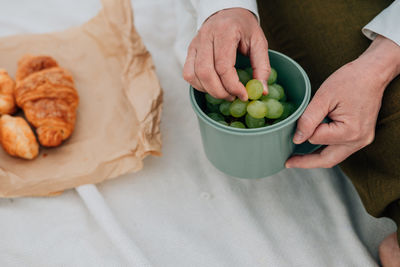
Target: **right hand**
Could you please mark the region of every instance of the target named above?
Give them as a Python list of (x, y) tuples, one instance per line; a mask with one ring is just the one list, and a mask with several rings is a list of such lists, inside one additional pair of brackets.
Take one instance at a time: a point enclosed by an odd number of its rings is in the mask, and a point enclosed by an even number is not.
[(400, 266), (400, 249), (396, 233), (392, 233), (392, 234), (386, 237), (381, 243), (379, 247), (379, 256), (383, 267), (396, 267)]
[(242, 8), (233, 8), (220, 11), (209, 17), (204, 23), (198, 33), (191, 42), (183, 71), (183, 78), (195, 88), (200, 91), (209, 93), (213, 97), (230, 101), (237, 97), (244, 101), (248, 99), (247, 92), (244, 86), (239, 80), (238, 76), (235, 69), (236, 53), (238, 49), (243, 55), (249, 55), (253, 71), (253, 78), (260, 80), (264, 86), (264, 95), (268, 92), (267, 85), (267, 81), (270, 71), (270, 67), (268, 55), (268, 44), (264, 34), (254, 14), (247, 10)]

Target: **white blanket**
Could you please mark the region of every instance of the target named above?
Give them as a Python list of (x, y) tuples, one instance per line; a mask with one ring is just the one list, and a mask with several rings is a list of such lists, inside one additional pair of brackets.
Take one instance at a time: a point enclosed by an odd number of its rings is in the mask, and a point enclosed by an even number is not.
[[(165, 92), (165, 101), (162, 120), (163, 157), (150, 157), (145, 160), (144, 169), (138, 173), (130, 174), (96, 186), (82, 186), (77, 191), (69, 190), (59, 197), (41, 198), (0, 199), (0, 266), (211, 266), (377, 266), (377, 248), (381, 240), (396, 229), (394, 223), (387, 219), (374, 219), (366, 213), (354, 188), (339, 169), (285, 170), (271, 177), (255, 180), (243, 180), (230, 177), (219, 172), (208, 162), (202, 149), (196, 118), (191, 109), (188, 96), (188, 86), (181, 77), (182, 43), (175, 45), (179, 24), (183, 22), (177, 0), (133, 0), (136, 25), (154, 59), (158, 75)], [(0, 35), (54, 31), (81, 24), (96, 14), (100, 7), (98, 0), (43, 0), (39, 1), (19, 0), (0, 0)], [(174, 47), (180, 56), (180, 60), (175, 56)], [(184, 31), (191, 31), (189, 23)], [(186, 34), (180, 31), (179, 36)]]

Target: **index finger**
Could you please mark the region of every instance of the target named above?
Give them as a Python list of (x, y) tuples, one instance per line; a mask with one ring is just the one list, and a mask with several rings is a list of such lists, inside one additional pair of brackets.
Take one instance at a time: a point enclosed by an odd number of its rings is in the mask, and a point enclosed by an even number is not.
[(222, 36), (218, 36), (218, 38), (214, 38), (214, 64), (216, 71), (220, 77), (222, 83), (226, 90), (232, 95), (239, 97), (242, 101), (246, 101), (248, 98), (247, 92), (243, 84), (239, 80), (235, 67), (237, 49), (239, 41), (239, 38), (236, 38), (229, 35), (224, 35)]
[(264, 35), (260, 29), (261, 33), (254, 36), (251, 41), (250, 52), (250, 59), (253, 70), (253, 74), (254, 78), (259, 80), (263, 83), (264, 89), (264, 93), (268, 93), (267, 81), (271, 70), (268, 53), (268, 43)]
[(320, 125), (323, 120), (329, 113), (329, 100), (317, 91), (317, 92), (309, 104), (304, 112), (300, 117), (297, 123), (297, 127), (296, 132), (294, 136), (293, 141), (296, 145), (302, 143), (312, 136), (316, 128)]

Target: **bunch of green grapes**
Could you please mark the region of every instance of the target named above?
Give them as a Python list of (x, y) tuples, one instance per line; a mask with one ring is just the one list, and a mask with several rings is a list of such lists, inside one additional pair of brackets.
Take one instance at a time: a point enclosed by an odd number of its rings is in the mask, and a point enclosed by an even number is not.
[(245, 70), (241, 69), (237, 69), (237, 73), (240, 81), (246, 88), (249, 101), (243, 101), (236, 99), (231, 102), (224, 100), (215, 98), (208, 94), (205, 94), (206, 104), (206, 114), (212, 119), (224, 125), (239, 128), (255, 128), (264, 127), (281, 121), (287, 118), (294, 112), (295, 108), (294, 104), (288, 101), (284, 88), (280, 85), (276, 83), (278, 74), (275, 69), (271, 68), (271, 73), (268, 79), (268, 94), (263, 96), (263, 86), (260, 81), (252, 78), (253, 72), (252, 68), (246, 68)]

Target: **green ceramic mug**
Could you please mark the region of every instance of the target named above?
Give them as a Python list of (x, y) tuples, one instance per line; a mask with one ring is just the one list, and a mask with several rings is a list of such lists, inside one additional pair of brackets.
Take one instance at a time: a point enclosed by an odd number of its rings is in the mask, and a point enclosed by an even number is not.
[[(287, 159), (294, 153), (302, 154), (309, 153), (315, 150), (319, 147), (306, 142), (300, 145), (295, 145), (292, 140), (298, 119), (304, 111), (309, 102), (311, 94), (311, 87), (309, 79), (307, 75), (300, 65), (286, 55), (275, 51), (269, 50), (269, 57), (271, 66), (277, 70), (278, 76), (278, 83), (284, 87), (288, 100), (295, 104), (296, 108), (295, 112), (283, 121), (270, 126), (252, 129), (245, 129), (235, 128), (223, 125), (213, 120), (206, 115), (204, 111), (206, 105), (204, 97), (204, 93), (198, 91), (190, 86), (190, 98), (192, 106), (197, 116), (201, 133), (202, 141), (205, 153), (211, 163), (219, 170), (229, 175), (241, 178), (258, 178), (270, 176), (282, 170)], [(250, 62), (248, 58), (238, 54), (236, 65), (237, 68), (245, 68), (250, 66)]]

